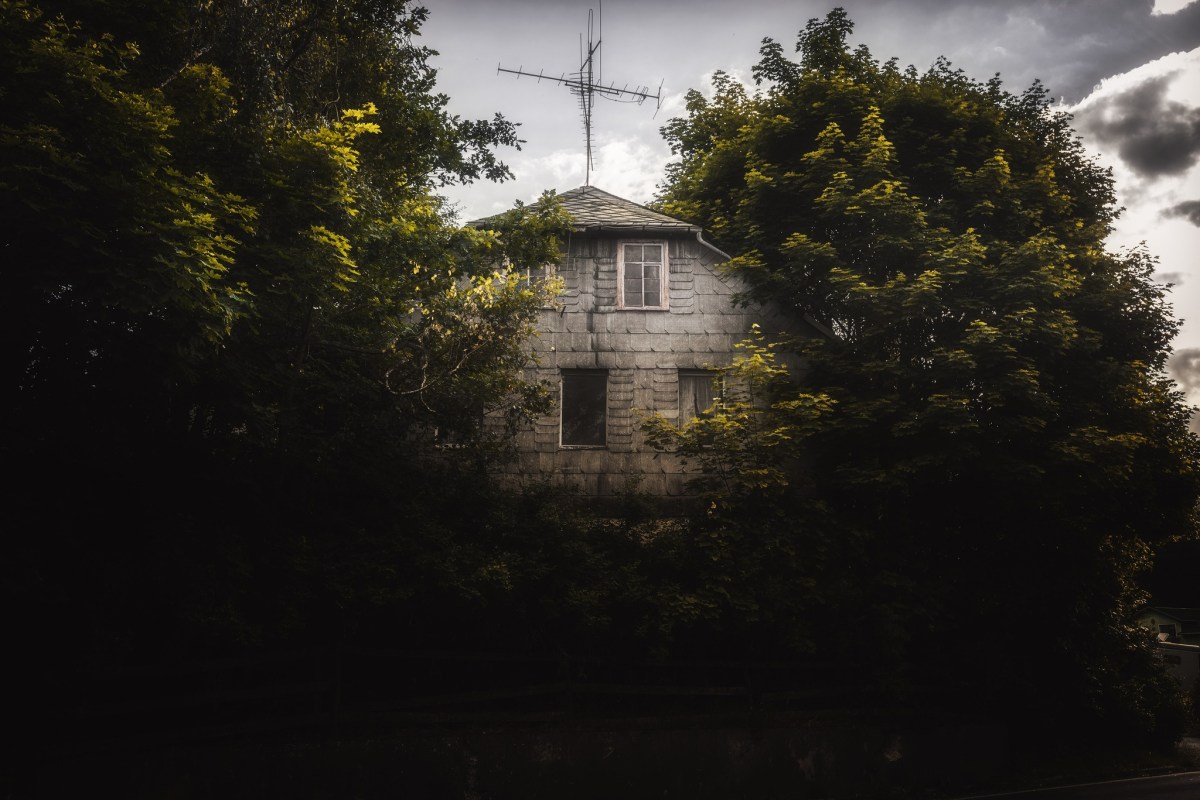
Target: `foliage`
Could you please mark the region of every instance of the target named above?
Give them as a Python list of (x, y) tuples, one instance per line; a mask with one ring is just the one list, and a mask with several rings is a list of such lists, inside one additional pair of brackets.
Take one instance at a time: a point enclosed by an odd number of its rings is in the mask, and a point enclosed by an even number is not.
[[(995, 709), (1078, 719), (1081, 708), (1101, 718), (1154, 713), (1143, 649), (1123, 627), (1142, 596), (1132, 579), (1149, 565), (1148, 548), (1194, 528), (1193, 510), (1200, 487), (1200, 449), (1187, 428), (1188, 409), (1162, 369), (1177, 326), (1161, 286), (1151, 281), (1154, 259), (1142, 250), (1109, 253), (1103, 242), (1117, 213), (1111, 176), (1087, 158), (1065, 115), (1052, 110), (1039, 84), (1017, 96), (1004, 91), (998, 78), (980, 83), (940, 59), (925, 74), (874, 59), (866, 48), (849, 49), (850, 20), (839, 8), (800, 32), (795, 62), (768, 38), (753, 74), (761, 88), (754, 92), (718, 73), (712, 99), (690, 91), (686, 115), (662, 129), (680, 160), (670, 167), (659, 207), (706, 227), (758, 299), (797, 319), (826, 321), (836, 335), (796, 341), (805, 366), (791, 387), (772, 376), (770, 394), (761, 405), (724, 405), (679, 433), (656, 429), (719, 476), (727, 463), (746, 479), (718, 486), (713, 524), (743, 532), (747, 505), (768, 507), (751, 517), (755, 526), (773, 515), (787, 535), (818, 539), (817, 563), (832, 549), (846, 556), (830, 570), (800, 570), (798, 579), (823, 581), (812, 596), (842, 599), (842, 617), (875, 621), (855, 650), (883, 649), (889, 676), (910, 668), (921, 682), (938, 681)], [(762, 368), (742, 358), (729, 371), (732, 381), (761, 382)]]
[(0, 208), (4, 274), (5, 457), (24, 469), (11, 486), (15, 518), (40, 535), (12, 545), (7, 562), (10, 607), (27, 609), (22, 632), (61, 649), (51, 631), (76, 630), (82, 660), (131, 659), (153, 653), (169, 638), (219, 643), (276, 641), (308, 626), (303, 615), (337, 593), (304, 566), (303, 553), (338, 548), (342, 562), (373, 558), (375, 537), (397, 532), (393, 512), (421, 516), (422, 502), (437, 493), (437, 470), (424, 464), (433, 429), (477, 432), (489, 413), (513, 420), (545, 408), (545, 393), (520, 381), (525, 337), (552, 287), (525, 286), (518, 273), (555, 255), (568, 219), (552, 196), (506, 217), (492, 231), (459, 228), (434, 190), (448, 183), (508, 177), (495, 148), (519, 145), (511, 122), (458, 119), (434, 90), (433, 51), (416, 43), (426, 12), (402, 0), (153, 3), (0, 0)]
[(1198, 678), (1194, 681), (1190, 691), (1190, 701), (1189, 703), (1191, 715), (1194, 722), (1200, 722), (1200, 676), (1196, 676)]
[[(720, 371), (723, 390), (715, 400), (712, 408), (690, 423), (687, 436), (681, 437), (673, 423), (662, 416), (651, 417), (645, 425), (650, 445), (659, 448), (674, 446), (686, 458), (698, 463), (705, 471), (700, 484), (721, 495), (724, 503), (741, 501), (748, 496), (759, 497), (803, 479), (802, 471), (787, 468), (787, 457), (773, 454), (790, 448), (795, 438), (807, 436), (829, 411), (832, 401), (826, 396), (808, 395), (795, 399), (780, 399), (792, 385), (790, 372), (777, 353), (784, 344), (779, 341), (769, 342), (756, 324), (749, 339), (734, 346), (737, 351), (730, 366)], [(743, 501), (738, 511), (748, 511)]]
[[(430, 188), (446, 181), (505, 175), (489, 148), (515, 142), (509, 123), (466, 123), (444, 113), (445, 97), (430, 95), (429, 50), (411, 44), (425, 13), (400, 3), (296, 4), (281, 6), (159, 4), (153, 12), (93, 17), (125, 28), (103, 36), (68, 19), (97, 10), (66, 4), (57, 18), (23, 2), (4, 3), (9, 115), (3, 128), (5, 247), (25, 255), (10, 271), (10, 366), (25, 414), (61, 398), (93, 410), (83, 429), (108, 428), (110, 397), (120, 393), (155, 430), (185, 429), (197, 436), (265, 450), (301, 448), (318, 455), (348, 433), (347, 409), (355, 408), (354, 425), (403, 434), (414, 420), (461, 415), (465, 404), (486, 410), (520, 394), (508, 376), (538, 301), (494, 268), (510, 251), (504, 238), (450, 226)], [(553, 250), (558, 219), (555, 231), (543, 224), (542, 250)], [(520, 257), (542, 257), (529, 243)], [(128, 419), (111, 425), (125, 438)]]

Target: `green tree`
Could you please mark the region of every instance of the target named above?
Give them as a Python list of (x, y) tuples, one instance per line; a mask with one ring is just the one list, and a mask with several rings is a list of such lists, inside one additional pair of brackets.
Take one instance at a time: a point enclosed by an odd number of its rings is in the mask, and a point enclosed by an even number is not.
[(265, 640), (302, 625), (301, 604), (333, 603), (325, 572), (309, 570), (305, 554), (340, 540), (345, 561), (371, 561), (384, 531), (397, 534), (437, 480), (418, 452), (432, 428), (470, 427), (486, 413), (518, 418), (545, 406), (545, 394), (519, 380), (524, 340), (545, 297), (519, 281), (520, 267), (555, 257), (567, 219), (553, 198), (516, 210), (491, 232), (460, 228), (434, 191), (443, 184), (507, 177), (495, 150), (519, 142), (506, 119), (464, 120), (449, 113), (418, 37), (426, 12), (402, 0), (153, 3), (0, 0), (0, 240), (7, 288), (2, 307), (6, 462), (25, 465), (13, 488), (15, 518), (38, 531), (11, 557), (13, 607), (31, 604), (30, 625), (39, 627), (37, 604), (50, 603), (56, 623), (96, 641), (89, 652), (129, 658), (160, 647), (164, 630), (183, 639), (210, 628), (215, 639)]
[[(1086, 157), (1066, 115), (1052, 110), (1040, 85), (1014, 96), (996, 78), (978, 83), (940, 59), (925, 73), (876, 60), (865, 47), (849, 48), (850, 20), (840, 8), (801, 30), (794, 62), (769, 38), (754, 71), (756, 92), (718, 74), (712, 100), (690, 91), (686, 115), (662, 129), (676, 155), (661, 196), (662, 210), (706, 226), (758, 300), (825, 321), (836, 335), (794, 343), (805, 367), (789, 382), (773, 379), (765, 402), (742, 410), (753, 426), (715, 414), (674, 436), (683, 451), (705, 461), (752, 456), (754, 480), (716, 496), (709, 524), (738, 530), (747, 513), (810, 539), (823, 583), (809, 610), (857, 620), (858, 652), (881, 647), (889, 676), (907, 670), (906, 685), (939, 681), (951, 696), (1014, 712), (1079, 720), (1081, 708), (1126, 730), (1154, 731), (1168, 694), (1153, 673), (1148, 644), (1131, 625), (1131, 611), (1142, 598), (1135, 581), (1155, 544), (1194, 530), (1193, 511), (1200, 488), (1200, 448), (1187, 427), (1188, 410), (1163, 369), (1177, 325), (1145, 251), (1109, 252), (1103, 242), (1116, 215), (1112, 177)], [(811, 631), (830, 648), (837, 631)], [(743, 360), (731, 372), (751, 380)]]
[(492, 148), (517, 143), (510, 123), (464, 121), (447, 114), (426, 60), (433, 51), (413, 44), (425, 12), (401, 2), (247, 4), (177, 2), (138, 10), (125, 3), (30, 3), (7, 0), (3, 5), (6, 116), (2, 130), (4, 246), (11, 254), (5, 318), (9, 373), (17, 378), (13, 399), (27, 415), (62, 401), (75, 410), (60, 421), (127, 440), (132, 421), (153, 438), (180, 428), (210, 439), (235, 435), (240, 446), (293, 447), (312, 430), (329, 445), (348, 405), (383, 424), (388, 415), (410, 422), (461, 411), (465, 401), (485, 410), (514, 396), (511, 365), (538, 300), (493, 269), (507, 257), (543, 259), (556, 248), (553, 229), (523, 253), (508, 253), (507, 239), (454, 227), (431, 190), (445, 182), (507, 176)]

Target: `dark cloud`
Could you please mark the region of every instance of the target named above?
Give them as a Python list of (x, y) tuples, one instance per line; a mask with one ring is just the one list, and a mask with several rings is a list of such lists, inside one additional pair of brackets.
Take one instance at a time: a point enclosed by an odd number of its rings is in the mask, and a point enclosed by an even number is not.
[(1200, 348), (1184, 348), (1176, 351), (1168, 358), (1167, 367), (1169, 374), (1180, 386), (1186, 392), (1200, 391)]
[[(1191, 51), (1200, 45), (1200, 3), (1195, 3), (1171, 15), (1152, 15), (1154, 0), (1066, 0), (1044, 0), (1036, 5), (1038, 15), (1052, 35), (1072, 57), (1072, 62), (1060, 61), (1051, 74), (1044, 75), (1043, 79), (1054, 95), (1063, 95), (1070, 103), (1086, 96), (1105, 78), (1122, 73), (1171, 53)], [(1040, 62), (1053, 65), (1056, 60), (1051, 53), (1041, 56)]]
[(1161, 216), (1168, 217), (1181, 217), (1186, 219), (1195, 225), (1200, 226), (1200, 200), (1192, 200), (1179, 203), (1163, 211)]
[(1187, 274), (1177, 271), (1163, 272), (1156, 273), (1151, 277), (1156, 282), (1173, 286), (1180, 286), (1184, 281)]
[[(1200, 46), (1200, 1), (1171, 14), (1153, 15), (1154, 0), (901, 0), (694, 0), (688, 6), (692, 18), (728, 20), (727, 27), (744, 31), (754, 43), (768, 35), (790, 49), (807, 19), (824, 17), (833, 6), (843, 6), (856, 26), (850, 41), (867, 44), (875, 56), (885, 60), (893, 56), (922, 70), (941, 54), (975, 78), (986, 79), (998, 71), (1009, 89), (1018, 92), (1039, 78), (1053, 96), (1072, 106), (1087, 97), (1104, 78), (1117, 75), (1174, 52), (1187, 52)], [(639, 19), (658, 8), (670, 14), (654, 20), (665, 28), (680, 22), (679, 3), (666, 0), (645, 0), (637, 4)], [(615, 20), (617, 12), (606, 12)]]
[[(1167, 369), (1169, 374), (1190, 399), (1195, 393), (1200, 392), (1200, 348), (1188, 348), (1175, 351), (1167, 360)], [(1200, 433), (1200, 412), (1194, 412), (1191, 418), (1189, 427), (1195, 432)]]
[(1200, 159), (1200, 108), (1189, 107), (1166, 97), (1168, 87), (1177, 73), (1157, 76), (1115, 95), (1097, 100), (1075, 114), (1076, 129), (1093, 137), (1101, 148), (1112, 147), (1126, 164), (1146, 178), (1183, 173)]
[(863, 23), (864, 32), (872, 16), (885, 15), (887, 23), (908, 33), (908, 37), (935, 38), (929, 43), (971, 74), (999, 71), (1009, 89), (1018, 91), (1037, 77), (1053, 95), (1071, 106), (1084, 98), (1105, 78), (1117, 75), (1174, 52), (1187, 52), (1200, 46), (1200, 2), (1195, 2), (1171, 15), (1153, 15), (1154, 0), (1010, 0), (1001, 4), (991, 0), (892, 0), (884, 4), (874, 0), (845, 0), (854, 21)]

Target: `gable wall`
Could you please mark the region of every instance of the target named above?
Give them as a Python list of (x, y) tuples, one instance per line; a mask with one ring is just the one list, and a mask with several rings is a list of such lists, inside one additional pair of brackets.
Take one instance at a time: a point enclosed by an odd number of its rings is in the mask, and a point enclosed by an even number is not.
[(524, 481), (548, 480), (588, 496), (605, 496), (630, 488), (661, 496), (685, 496), (688, 471), (676, 456), (655, 451), (646, 444), (639, 425), (645, 413), (655, 411), (674, 421), (678, 418), (678, 370), (726, 366), (732, 361), (734, 344), (744, 339), (756, 317), (753, 311), (733, 306), (736, 281), (713, 271), (721, 257), (691, 236), (668, 238), (669, 310), (622, 310), (617, 308), (617, 242), (623, 239), (660, 239), (652, 234), (624, 236), (575, 235), (557, 272), (565, 284), (559, 307), (541, 311), (538, 336), (531, 345), (536, 363), (527, 369), (526, 379), (547, 383), (557, 397), (562, 369), (605, 369), (608, 375), (607, 418), (607, 448), (561, 448), (559, 409), (537, 420), (532, 428), (517, 435), (517, 460), (507, 468), (513, 478)]

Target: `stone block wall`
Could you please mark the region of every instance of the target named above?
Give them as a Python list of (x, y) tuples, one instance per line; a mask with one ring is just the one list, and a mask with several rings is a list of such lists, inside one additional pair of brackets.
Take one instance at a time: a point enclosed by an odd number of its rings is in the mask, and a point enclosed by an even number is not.
[[(734, 278), (716, 271), (722, 257), (690, 235), (663, 236), (575, 235), (557, 270), (565, 285), (556, 306), (541, 311), (538, 336), (530, 345), (532, 360), (525, 378), (546, 384), (557, 396), (563, 369), (598, 369), (607, 370), (607, 434), (604, 448), (566, 447), (561, 445), (559, 409), (540, 419), (516, 437), (517, 458), (504, 469), (516, 481), (549, 481), (585, 496), (607, 496), (631, 487), (658, 496), (685, 496), (691, 472), (675, 455), (656, 451), (647, 444), (639, 426), (647, 414), (657, 413), (677, 423), (679, 419), (678, 372), (726, 366), (732, 361), (735, 344), (745, 338), (758, 316), (754, 310), (739, 307), (732, 301), (740, 287)], [(664, 238), (668, 245), (668, 309), (628, 310), (617, 307), (617, 247), (622, 240), (645, 240)]]

